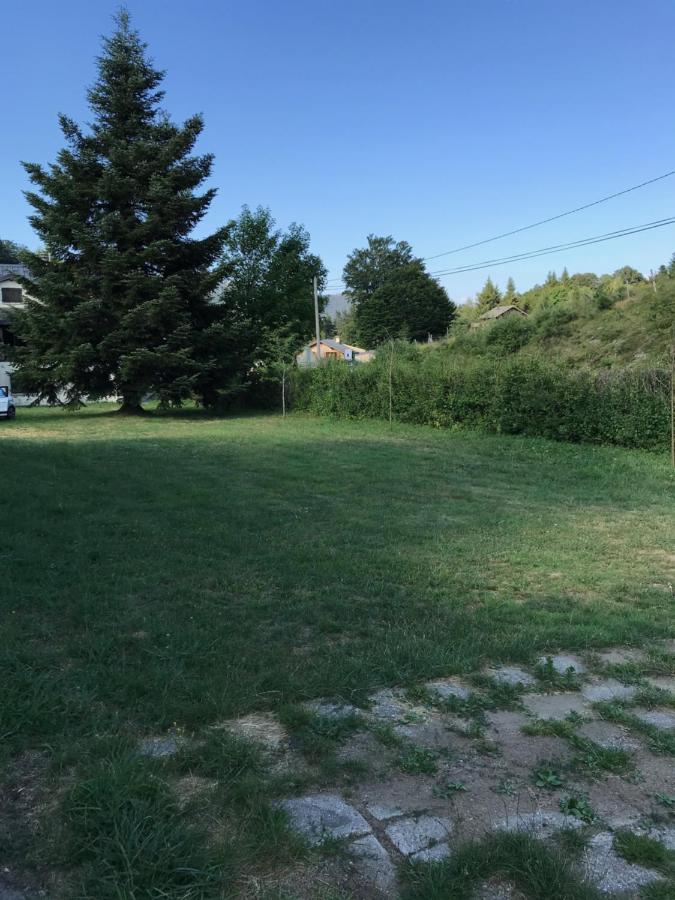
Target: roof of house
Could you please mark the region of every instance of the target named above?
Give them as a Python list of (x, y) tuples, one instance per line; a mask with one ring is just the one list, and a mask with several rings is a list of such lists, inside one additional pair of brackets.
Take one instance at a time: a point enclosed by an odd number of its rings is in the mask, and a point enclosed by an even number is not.
[[(334, 340), (335, 339), (321, 338), (321, 344), (337, 351), (343, 353), (347, 350), (357, 351), (355, 352), (366, 353), (365, 349)], [(308, 345), (312, 347), (316, 346), (316, 340), (314, 340)]]
[(512, 310), (517, 312), (523, 315), (527, 314), (525, 312), (514, 305), (501, 305), (489, 310), (478, 318), (483, 319), (492, 319), (497, 318)]
[(9, 280), (16, 280), (17, 276), (29, 277), (29, 273), (27, 267), (19, 263), (0, 263), (0, 281)]

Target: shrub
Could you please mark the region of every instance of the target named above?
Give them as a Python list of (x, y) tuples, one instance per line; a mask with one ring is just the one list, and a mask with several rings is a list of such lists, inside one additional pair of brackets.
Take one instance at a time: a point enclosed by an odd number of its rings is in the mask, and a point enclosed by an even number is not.
[(390, 349), (384, 346), (374, 362), (350, 367), (339, 362), (297, 371), (294, 376), (293, 397), (295, 408), (316, 414), (350, 418), (388, 418), (391, 380), (392, 417), (399, 422), (458, 428), (478, 428), (493, 432), (538, 436), (565, 441), (610, 444), (643, 449), (666, 449), (669, 437), (668, 374), (660, 372), (611, 371), (597, 375), (587, 370), (572, 371), (536, 359), (520, 358), (464, 360), (461, 364), (442, 353), (417, 353), (408, 358), (400, 358), (396, 346), (392, 365)]
[(532, 335), (532, 328), (528, 320), (518, 315), (513, 315), (497, 321), (485, 328), (485, 343), (489, 352), (497, 356), (506, 356), (520, 350), (530, 339)]

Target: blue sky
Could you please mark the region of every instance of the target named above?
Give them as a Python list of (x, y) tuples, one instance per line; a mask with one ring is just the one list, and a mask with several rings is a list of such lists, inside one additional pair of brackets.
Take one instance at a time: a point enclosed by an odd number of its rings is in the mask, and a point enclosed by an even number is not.
[[(269, 206), (280, 224), (303, 222), (334, 278), (339, 278), (347, 254), (371, 232), (408, 240), (419, 255), (426, 256), (529, 223), (675, 169), (674, 51), (675, 3), (671, 0), (450, 0), (250, 0), (236, 3), (218, 0), (129, 0), (128, 6), (157, 64), (167, 70), (165, 106), (176, 119), (201, 111), (207, 122), (200, 149), (216, 153), (213, 181), (220, 191), (203, 227), (213, 228), (237, 214), (242, 204)], [(35, 245), (22, 192), (28, 185), (18, 160), (51, 162), (62, 142), (55, 117), (59, 111), (86, 122), (85, 87), (93, 81), (100, 35), (109, 31), (115, 4), (92, 0), (34, 0), (28, 5), (6, 3), (2, 16), (3, 38), (0, 72), (5, 102), (3, 136), (0, 142), (0, 236)], [(652, 232), (526, 262), (441, 279), (451, 296), (460, 301), (478, 289), (489, 274), (503, 285), (510, 273), (522, 289), (544, 279), (549, 269), (610, 271), (627, 262), (645, 271), (668, 259), (675, 248), (675, 225)], [(554, 224), (448, 258), (448, 263), (469, 263), (571, 240), (675, 215), (675, 177)]]

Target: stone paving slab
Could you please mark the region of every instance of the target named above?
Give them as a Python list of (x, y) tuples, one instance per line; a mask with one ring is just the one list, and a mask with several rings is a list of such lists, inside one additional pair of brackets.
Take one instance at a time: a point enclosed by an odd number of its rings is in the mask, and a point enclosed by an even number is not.
[(428, 848), (432, 845), (446, 840), (451, 832), (453, 825), (450, 819), (424, 815), (416, 819), (412, 818), (398, 821), (386, 828), (386, 834), (394, 845), (405, 857)]
[(514, 686), (530, 687), (536, 684), (536, 679), (529, 673), (523, 669), (515, 666), (499, 666), (486, 669), (485, 674), (497, 682), (503, 684)]
[(648, 836), (653, 839), (660, 841), (668, 850), (675, 851), (675, 826), (654, 827), (648, 832)]
[(530, 833), (534, 837), (543, 839), (562, 829), (579, 828), (584, 824), (578, 819), (555, 810), (538, 810), (532, 813), (521, 814), (510, 817), (499, 822), (495, 826), (496, 830), (502, 831)]
[(523, 696), (522, 701), (525, 708), (540, 719), (563, 720), (573, 712), (582, 715), (587, 715), (590, 711), (590, 705), (579, 692), (567, 692), (563, 693), (543, 694), (530, 693)]
[(287, 812), (292, 827), (304, 836), (310, 844), (317, 845), (327, 838), (342, 838), (367, 834), (371, 832), (370, 826), (361, 814), (338, 795), (330, 794), (318, 794), (279, 801), (278, 806)]
[(550, 660), (554, 671), (561, 675), (566, 675), (570, 669), (574, 670), (574, 674), (580, 675), (586, 672), (586, 667), (579, 657), (573, 655), (558, 654), (550, 656), (541, 656), (538, 661), (541, 666), (547, 666)]
[(397, 878), (396, 869), (388, 853), (373, 834), (354, 840), (348, 847), (348, 852), (352, 858), (356, 870), (364, 879), (372, 884), (380, 891), (385, 894), (390, 894), (395, 890)]
[(446, 842), (442, 842), (429, 847), (412, 854), (410, 858), (414, 861), (431, 862), (441, 860), (450, 856), (451, 852), (450, 845)]
[(400, 806), (374, 803), (366, 806), (367, 812), (374, 818), (380, 821), (384, 821), (402, 816), (406, 813)]
[(451, 741), (447, 724), (438, 719), (434, 719), (430, 721), (421, 721), (399, 722), (393, 726), (394, 733), (420, 747), (431, 749), (449, 748)]
[(411, 706), (404, 698), (401, 691), (390, 689), (383, 689), (370, 697), (371, 707), (369, 711), (372, 716), (378, 719), (386, 721), (397, 721), (405, 717), (411, 711)]
[(675, 694), (675, 676), (657, 676), (653, 677), (647, 677), (647, 682), (654, 687)]
[(622, 665), (627, 663), (643, 661), (646, 657), (646, 653), (642, 650), (634, 648), (616, 648), (598, 652), (596, 655), (600, 661), (609, 665)]
[(632, 736), (628, 730), (610, 722), (597, 720), (582, 724), (577, 730), (577, 734), (593, 741), (604, 749), (617, 749), (629, 751), (634, 751), (640, 748), (640, 742)]
[(444, 700), (451, 698), (456, 698), (462, 700), (467, 700), (470, 695), (470, 690), (468, 686), (459, 679), (452, 678), (430, 681), (425, 684), (426, 689), (432, 694)]
[(663, 709), (644, 709), (635, 707), (630, 710), (631, 714), (646, 724), (651, 725), (661, 730), (671, 730), (675, 728), (675, 711)]
[(583, 684), (581, 691), (582, 696), (590, 702), (596, 702), (618, 700), (631, 699), (637, 692), (637, 688), (632, 685), (625, 685), (614, 679), (592, 679)]
[(363, 711), (353, 705), (348, 703), (327, 701), (328, 700), (315, 700), (304, 704), (305, 709), (325, 718), (334, 719), (340, 719), (349, 717), (353, 715), (357, 715)]
[(613, 847), (613, 834), (609, 832), (600, 832), (591, 838), (584, 856), (583, 864), (586, 877), (597, 886), (601, 892), (609, 894), (619, 894), (636, 891), (640, 888), (655, 881), (662, 880), (662, 876), (656, 871), (628, 863), (616, 853)]

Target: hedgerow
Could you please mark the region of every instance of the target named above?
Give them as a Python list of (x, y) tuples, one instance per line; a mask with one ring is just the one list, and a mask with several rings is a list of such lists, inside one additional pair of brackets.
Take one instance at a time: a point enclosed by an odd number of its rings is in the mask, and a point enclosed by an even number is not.
[(295, 409), (338, 418), (390, 418), (396, 421), (454, 428), (474, 428), (501, 433), (540, 436), (563, 441), (609, 444), (646, 449), (666, 449), (670, 440), (669, 373), (665, 371), (615, 371), (598, 374), (587, 370), (569, 370), (543, 360), (528, 358), (484, 359), (458, 362), (400, 344), (382, 348), (374, 362), (351, 366), (340, 362), (328, 363), (316, 369), (300, 369), (294, 374), (292, 399)]

